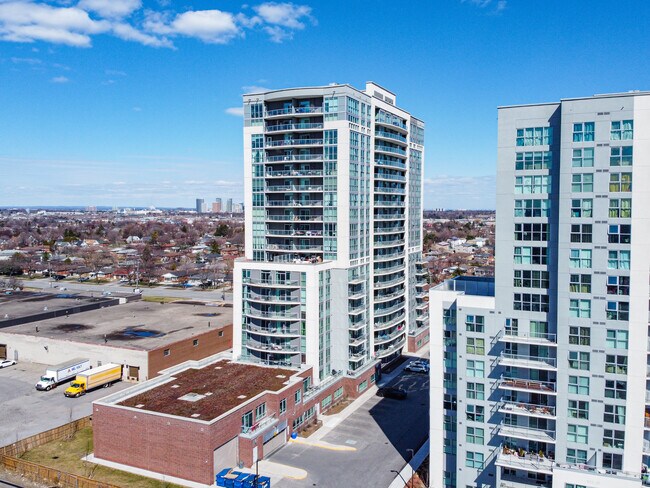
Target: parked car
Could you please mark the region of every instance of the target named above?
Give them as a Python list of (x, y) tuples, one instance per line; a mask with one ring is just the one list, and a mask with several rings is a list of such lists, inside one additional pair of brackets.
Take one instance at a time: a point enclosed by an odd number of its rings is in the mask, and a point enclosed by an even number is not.
[(410, 363), (405, 367), (406, 372), (407, 371), (417, 373), (425, 373), (425, 374), (429, 372), (429, 368), (428, 364), (419, 361), (415, 361)]
[(86, 282), (90, 280), (90, 278), (86, 277), (81, 277), (76, 281), (81, 282)]
[(18, 363), (14, 360), (5, 359), (0, 361), (0, 369), (15, 365)]
[(382, 387), (377, 390), (376, 395), (381, 397), (395, 399), (399, 400), (403, 400), (407, 398), (407, 393), (404, 389), (397, 387)]

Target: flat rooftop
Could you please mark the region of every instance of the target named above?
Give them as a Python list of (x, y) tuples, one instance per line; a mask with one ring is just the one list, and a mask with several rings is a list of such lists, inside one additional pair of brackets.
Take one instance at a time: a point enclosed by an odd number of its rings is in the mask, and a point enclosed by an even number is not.
[(297, 374), (298, 370), (292, 370), (219, 360), (200, 368), (189, 368), (173, 374), (169, 376), (170, 381), (147, 389), (118, 403), (118, 405), (171, 415), (209, 421), (214, 419), (265, 391), (279, 391), (291, 383), (291, 377)]
[(129, 303), (23, 324), (0, 328), (0, 333), (18, 334), (43, 337), (55, 340), (68, 340), (78, 342), (144, 350), (151, 350), (213, 329), (217, 329), (232, 324), (232, 308), (202, 302), (184, 301), (169, 303), (135, 301)]
[(4, 320), (20, 317), (24, 317), (39, 314), (45, 311), (53, 311), (70, 309), (84, 305), (101, 302), (109, 303), (117, 298), (112, 296), (106, 297), (102, 296), (99, 292), (93, 296), (87, 293), (69, 292), (63, 291), (54, 293), (54, 292), (15, 291), (0, 295), (0, 328)]
[(462, 292), (466, 295), (495, 297), (495, 281), (493, 277), (460, 276), (452, 279), (448, 279), (434, 287), (433, 290)]

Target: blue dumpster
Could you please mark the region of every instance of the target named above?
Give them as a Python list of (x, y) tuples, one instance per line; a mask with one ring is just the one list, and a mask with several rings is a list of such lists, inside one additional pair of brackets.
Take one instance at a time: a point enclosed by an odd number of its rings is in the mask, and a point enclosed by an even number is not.
[(233, 470), (229, 468), (225, 468), (216, 475), (216, 486), (221, 487), (225, 487), (225, 476), (229, 474), (229, 473)]
[(232, 471), (224, 477), (225, 481), (225, 485), (223, 485), (227, 488), (234, 488), (234, 484), (235, 480), (243, 473), (236, 471)]

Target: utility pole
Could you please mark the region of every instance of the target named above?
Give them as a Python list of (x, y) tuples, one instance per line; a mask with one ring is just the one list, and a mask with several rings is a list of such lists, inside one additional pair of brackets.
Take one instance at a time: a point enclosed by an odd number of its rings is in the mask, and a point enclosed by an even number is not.
[(412, 449), (406, 449), (408, 450), (406, 451), (411, 453), (411, 458), (409, 464), (411, 465), (412, 471), (411, 484), (411, 488), (413, 488), (414, 484), (414, 475), (415, 473), (413, 463), (414, 454), (414, 450)]

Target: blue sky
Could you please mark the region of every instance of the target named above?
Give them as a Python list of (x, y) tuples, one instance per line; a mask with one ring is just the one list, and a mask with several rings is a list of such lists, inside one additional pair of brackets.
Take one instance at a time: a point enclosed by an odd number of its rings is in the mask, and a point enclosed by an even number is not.
[(191, 0), (68, 0), (52, 1), (0, 0), (0, 206), (55, 205), (191, 206), (197, 196), (211, 202), (215, 197), (243, 199), (241, 93), (253, 89), (345, 83), (361, 88), (371, 79), (397, 93), (397, 103), (426, 122), (425, 208), (494, 208), (497, 106), (648, 88), (650, 44), (646, 32), (650, 3), (644, 2), (483, 0), (343, 1), (335, 0), (288, 3)]

